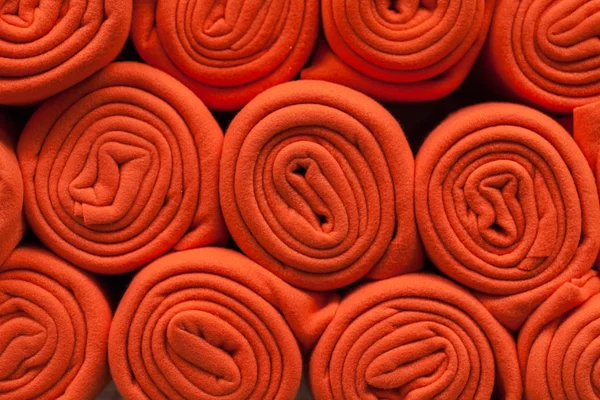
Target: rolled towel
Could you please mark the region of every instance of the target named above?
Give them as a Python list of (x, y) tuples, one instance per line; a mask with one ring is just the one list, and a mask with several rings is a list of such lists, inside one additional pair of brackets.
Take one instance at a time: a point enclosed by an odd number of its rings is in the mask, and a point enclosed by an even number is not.
[(132, 14), (132, 0), (98, 0), (38, 1), (15, 0), (0, 2), (0, 104), (20, 105), (40, 101), (56, 94), (80, 82), (93, 74), (117, 57), (126, 41), (130, 29)]
[(494, 392), (506, 400), (521, 400), (522, 390), (516, 347), (513, 338), (469, 292), (440, 277), (426, 274), (408, 274), (378, 282), (370, 283), (356, 289), (342, 300), (334, 318), (317, 344), (310, 360), (310, 382), (316, 398), (324, 400), (369, 399), (490, 399)]
[(484, 0), (414, 1), (404, 2), (395, 0), (383, 1), (368, 0), (362, 1), (332, 0), (322, 0), (322, 17), (327, 43), (321, 42), (310, 67), (302, 72), (302, 78), (328, 80), (357, 89), (379, 100), (408, 102), (439, 99), (454, 91), (464, 80), (474, 64), (481, 50), (488, 32), (495, 0)]
[(15, 400), (71, 399), (84, 400), (95, 400), (108, 380), (107, 344), (112, 314), (108, 302), (99, 285), (93, 278), (45, 250), (34, 248), (22, 247), (16, 249), (0, 269), (0, 398)]
[(532, 314), (519, 333), (518, 344), (519, 359), (526, 389), (526, 399), (531, 400), (562, 399), (576, 400), (581, 399), (600, 399), (600, 378), (598, 368), (600, 357), (600, 280), (595, 271), (590, 271), (581, 278), (574, 279), (561, 287)]
[(347, 285), (367, 275), (371, 278), (379, 279), (421, 269), (422, 253), (416, 229), (413, 202), (414, 160), (402, 130), (393, 117), (379, 104), (358, 92), (335, 84), (319, 81), (298, 81), (280, 85), (259, 95), (236, 116), (226, 133), (221, 164), (220, 187), (221, 202), (226, 223), (237, 244), (250, 258), (285, 280), (299, 287), (315, 290), (329, 290)]
[(23, 183), (19, 166), (15, 152), (16, 138), (15, 129), (5, 116), (0, 115), (0, 231), (0, 266), (4, 262), (20, 241), (25, 230), (23, 214)]
[(218, 167), (223, 137), (222, 132), (211, 114), (197, 97), (182, 84), (162, 71), (137, 63), (117, 63), (109, 66), (83, 83), (48, 101), (34, 113), (21, 136), (18, 146), (18, 154), (23, 176), (25, 192), (25, 212), (32, 229), (44, 243), (62, 257), (81, 267), (97, 273), (121, 273), (133, 270), (173, 248), (179, 250), (223, 242), (226, 237), (218, 200)]
[(239, 253), (227, 249), (204, 248), (169, 254), (157, 260), (139, 272), (127, 290), (116, 312), (109, 339), (109, 358), (112, 375), (122, 395), (127, 399), (210, 399), (215, 398), (247, 400), (294, 399), (299, 386), (302, 373), (302, 359), (298, 341), (304, 350), (311, 348), (332, 318), (338, 303), (336, 294), (312, 294), (293, 288)]
[(136, 48), (145, 61), (169, 73), (194, 91), (211, 109), (226, 110), (237, 110), (265, 89), (292, 79), (309, 59), (318, 35), (319, 0), (285, 0), (269, 1), (255, 0), (223, 1), (201, 0), (190, 2), (182, 0), (163, 1), (155, 0), (134, 0), (132, 38)]
[(431, 259), (442, 272), (476, 291), (483, 304), (507, 327), (516, 330), (534, 309), (564, 283), (575, 277), (580, 277), (592, 267), (600, 245), (600, 207), (592, 173), (577, 145), (565, 130), (548, 116), (529, 108), (513, 104), (490, 103), (467, 108), (450, 116), (427, 138), (417, 157), (415, 195), (417, 219), (424, 245)]
[(600, 43), (597, 38), (600, 34), (600, 6), (597, 2), (589, 0), (579, 0), (575, 1), (561, 0), (550, 3), (539, 0), (524, 1), (516, 0), (499, 0), (493, 18), (487, 43), (483, 52), (488, 83), (493, 82), (499, 91), (514, 98), (554, 113), (570, 113), (576, 107), (600, 100)]

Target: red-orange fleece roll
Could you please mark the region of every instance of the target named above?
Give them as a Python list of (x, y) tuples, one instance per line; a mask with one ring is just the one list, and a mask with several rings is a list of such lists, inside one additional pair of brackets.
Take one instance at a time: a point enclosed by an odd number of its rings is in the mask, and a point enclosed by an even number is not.
[(546, 115), (524, 106), (505, 103), (490, 103), (466, 108), (452, 115), (430, 134), (417, 155), (415, 196), (417, 220), (425, 248), (431, 259), (441, 271), (477, 292), (484, 305), (508, 328), (517, 329), (532, 311), (564, 283), (575, 277), (580, 277), (592, 267), (600, 245), (600, 208), (593, 175), (577, 145), (563, 127)]
[(310, 349), (331, 320), (338, 304), (338, 295), (331, 293), (310, 293), (294, 288), (239, 253), (230, 250), (217, 248), (204, 248), (169, 254), (157, 260), (139, 272), (132, 282), (119, 305), (111, 329), (109, 341), (109, 358), (112, 375), (120, 392), (128, 400), (167, 399), (293, 400), (299, 387), (302, 371), (301, 351)]
[(478, 57), (487, 35), (496, 0), (397, 1), (355, 0), (322, 0), (322, 22), (327, 42), (321, 42), (309, 68), (302, 71), (302, 77), (308, 79), (321, 79), (343, 84), (361, 91), (379, 100), (407, 102), (439, 99), (457, 89), (464, 80)]
[(32, 103), (48, 98), (72, 86), (90, 76), (112, 61), (119, 54), (129, 34), (132, 15), (132, 0), (13, 0), (0, 2), (0, 104), (18, 105)]
[(354, 290), (342, 300), (334, 318), (317, 344), (310, 359), (310, 384), (317, 400), (403, 399), (408, 400), (434, 399), (476, 399), (489, 400), (493, 393), (506, 400), (521, 400), (522, 388), (514, 339), (485, 308), (479, 301), (463, 288), (441, 277), (425, 274), (409, 274), (368, 284)]
[(0, 399), (15, 400), (95, 400), (108, 380), (107, 344), (112, 314), (108, 301), (98, 283), (90, 276), (47, 251), (38, 248), (20, 247), (13, 252), (4, 265), (0, 266)]
[(484, 67), (488, 77), (500, 91), (518, 100), (554, 113), (570, 113), (576, 107), (600, 100), (600, 43), (597, 39), (600, 35), (600, 4), (593, 0), (559, 0), (551, 2), (544, 0), (499, 0), (493, 18), (487, 43), (483, 51)]
[(224, 217), (232, 236), (244, 253), (261, 265), (293, 285), (314, 290), (329, 290), (347, 285), (365, 276), (377, 280), (420, 269), (422, 264), (422, 252), (416, 228), (413, 203), (414, 159), (401, 127), (383, 107), (363, 94), (342, 86), (322, 81), (298, 81), (280, 85), (259, 95), (236, 116), (226, 133), (221, 163), (220, 194)]
[(261, 92), (272, 86), (288, 81), (298, 74), (311, 55), (318, 34), (319, 0), (247, 0), (225, 1), (201, 0), (134, 0), (132, 38), (138, 52), (146, 62), (167, 72), (192, 89), (211, 109), (226, 110), (237, 110)]
[(33, 230), (46, 245), (62, 257), (81, 267), (94, 272), (111, 274), (131, 271), (173, 248), (181, 250), (222, 242), (227, 236), (218, 201), (218, 172), (223, 136), (217, 123), (202, 102), (184, 85), (160, 70), (139, 63), (115, 63), (68, 91), (48, 101), (34, 113), (21, 135), (18, 146), (18, 155), (24, 182), (26, 216)]

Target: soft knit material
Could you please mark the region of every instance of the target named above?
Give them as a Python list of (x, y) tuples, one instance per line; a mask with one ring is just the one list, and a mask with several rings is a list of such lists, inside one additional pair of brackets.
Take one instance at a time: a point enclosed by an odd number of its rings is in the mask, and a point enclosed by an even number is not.
[(299, 387), (302, 371), (301, 349), (307, 350), (311, 348), (332, 318), (338, 304), (338, 295), (308, 293), (292, 287), (242, 255), (231, 250), (215, 248), (204, 248), (169, 254), (157, 260), (139, 272), (127, 290), (116, 312), (109, 339), (109, 357), (112, 375), (122, 395), (128, 400), (155, 399), (172, 399), (293, 400)]
[(15, 250), (0, 269), (0, 398), (14, 400), (95, 400), (108, 380), (107, 343), (111, 320), (111, 309), (98, 283), (91, 277), (43, 249), (22, 247)]
[(534, 312), (524, 325), (519, 334), (518, 343), (518, 351), (520, 364), (526, 386), (526, 399), (533, 400), (559, 399), (563, 400), (600, 399), (600, 378), (598, 368), (600, 357), (600, 280), (595, 271), (591, 271), (582, 277), (565, 284), (559, 289)]
[(494, 392), (500, 398), (507, 400), (521, 400), (522, 390), (516, 347), (513, 338), (469, 292), (440, 277), (424, 274), (409, 274), (358, 287), (342, 301), (333, 320), (317, 344), (310, 361), (310, 384), (317, 400), (398, 399), (476, 399), (489, 400)]
[(529, 108), (513, 104), (489, 103), (463, 109), (447, 118), (427, 139), (417, 155), (415, 196), (417, 219), (424, 244), (431, 259), (442, 272), (478, 292), (483, 303), (508, 328), (517, 329), (531, 312), (565, 282), (583, 275), (592, 267), (600, 245), (600, 207), (592, 173), (577, 145), (565, 130), (548, 116)]
[(328, 80), (357, 89), (379, 100), (404, 102), (432, 100), (444, 97), (459, 87), (473, 66), (482, 48), (489, 28), (495, 0), (462, 0), (410, 2), (394, 1), (374, 1), (322, 0), (322, 22), (327, 41), (320, 44), (310, 66), (302, 72), (302, 78)]
[(14, 0), (0, 2), (0, 104), (16, 105), (37, 102), (63, 91), (90, 76), (112, 61), (120, 53), (129, 33), (132, 15), (132, 0), (103, 0), (35, 1)]
[(270, 1), (256, 0), (220, 1), (199, 0), (191, 2), (182, 0), (134, 0), (132, 36), (136, 48), (145, 61), (167, 72), (188, 86), (212, 109), (225, 110), (238, 110), (259, 93), (272, 86), (292, 79), (309, 59), (318, 34), (319, 0), (284, 0)]
[(569, 113), (576, 107), (600, 100), (600, 43), (597, 38), (600, 34), (600, 4), (590, 0), (560, 0), (550, 3), (539, 0), (499, 0), (493, 18), (488, 40), (483, 53), (483, 69), (488, 79), (487, 84), (493, 83), (499, 91), (516, 99), (554, 113)]
[(347, 285), (366, 275), (370, 278), (381, 279), (420, 269), (422, 262), (422, 253), (415, 223), (413, 201), (414, 163), (413, 156), (400, 126), (384, 108), (359, 92), (331, 83), (320, 81), (298, 81), (280, 85), (259, 95), (236, 116), (226, 133), (221, 167), (220, 186), (221, 203), (228, 228), (239, 247), (251, 258), (285, 280), (299, 287), (316, 290), (329, 290)]
[(15, 152), (16, 140), (15, 129), (4, 115), (0, 115), (0, 266), (17, 245), (21, 239), (25, 230), (23, 214), (23, 184), (20, 170)]
[(163, 72), (146, 65), (135, 63), (115, 63), (84, 82), (45, 103), (31, 118), (19, 139), (18, 154), (25, 187), (25, 213), (34, 233), (49, 247), (59, 255), (81, 267), (97, 273), (121, 273), (133, 270), (173, 248), (180, 250), (223, 242), (227, 236), (221, 214), (218, 199), (218, 172), (223, 136), (219, 126), (202, 102), (185, 86)]

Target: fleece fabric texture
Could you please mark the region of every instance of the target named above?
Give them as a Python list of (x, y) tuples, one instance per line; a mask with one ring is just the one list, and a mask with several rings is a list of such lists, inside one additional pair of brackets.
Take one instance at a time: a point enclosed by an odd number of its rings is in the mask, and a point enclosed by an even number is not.
[(383, 107), (363, 94), (342, 86), (322, 81), (297, 81), (283, 84), (270, 89), (258, 96), (235, 117), (226, 133), (221, 163), (220, 190), (221, 203), (226, 222), (231, 234), (242, 251), (259, 264), (295, 286), (313, 290), (329, 290), (347, 285), (366, 275), (370, 278), (381, 279), (420, 269), (422, 265), (422, 251), (416, 227), (413, 198), (414, 159), (401, 127)]
[(0, 104), (21, 105), (40, 101), (56, 94), (72, 86), (90, 76), (115, 59), (120, 52), (129, 34), (132, 15), (132, 0), (94, 0), (38, 1), (0, 1)]
[(542, 0), (499, 0), (493, 18), (488, 39), (483, 54), (485, 74), (490, 78), (487, 82), (492, 83), (500, 92), (513, 98), (553, 113), (569, 114), (576, 107), (600, 100), (600, 44), (597, 39), (600, 34), (600, 3), (588, 0), (563, 0), (550, 3)]
[(230, 250), (217, 248), (202, 248), (166, 255), (155, 261), (138, 273), (125, 294), (116, 312), (109, 339), (109, 357), (112, 375), (122, 395), (128, 400), (155, 399), (204, 399), (293, 400), (298, 390), (302, 373), (301, 349), (305, 351), (313, 347), (317, 340), (331, 320), (339, 302), (338, 295), (331, 293), (310, 293), (294, 288), (239, 253)]
[(484, 305), (508, 328), (517, 329), (534, 309), (564, 283), (587, 272), (594, 264), (600, 244), (600, 208), (593, 175), (583, 155), (569, 134), (548, 116), (527, 107), (514, 104), (489, 103), (466, 108), (448, 117), (427, 139), (417, 155), (415, 196), (417, 219), (424, 245), (431, 259), (442, 272), (477, 292)]
[(489, 400), (494, 392), (500, 398), (507, 400), (521, 400), (522, 388), (515, 342), (507, 330), (501, 326), (479, 301), (466, 290), (441, 277), (425, 274), (408, 274), (358, 287), (342, 300), (333, 320), (317, 344), (310, 361), (310, 384), (318, 400), (396, 399), (481, 399)]
[(21, 247), (16, 249), (0, 268), (0, 398), (14, 400), (95, 400), (108, 380), (107, 344), (112, 315), (108, 302), (97, 282), (90, 276), (50, 253), (38, 248)]
[(77, 265), (93, 272), (112, 274), (134, 270), (173, 248), (180, 250), (224, 242), (227, 236), (218, 201), (218, 174), (223, 135), (217, 123), (203, 103), (184, 85), (160, 70), (139, 63), (114, 63), (82, 83), (45, 103), (33, 115), (21, 135), (18, 146), (18, 156), (24, 179), (26, 216), (33, 230), (43, 243), (59, 255)]
[(252, 0), (225, 1), (149, 0), (134, 0), (132, 38), (136, 48), (145, 61), (169, 73), (193, 90), (211, 109), (224, 110), (237, 110), (265, 89), (292, 79), (309, 59), (317, 38), (319, 21), (319, 0), (280, 0), (274, 1)]
[(20, 169), (15, 151), (16, 145), (16, 130), (5, 116), (0, 114), (0, 266), (4, 262), (20, 241), (25, 231), (25, 224), (23, 214), (23, 184)]
[(321, 42), (310, 66), (301, 73), (304, 79), (322, 79), (342, 84), (354, 88), (382, 101), (412, 102), (439, 99), (453, 92), (464, 80), (474, 64), (481, 50), (488, 32), (495, 0), (407, 1), (372, 1), (322, 0), (322, 23), (327, 41)]

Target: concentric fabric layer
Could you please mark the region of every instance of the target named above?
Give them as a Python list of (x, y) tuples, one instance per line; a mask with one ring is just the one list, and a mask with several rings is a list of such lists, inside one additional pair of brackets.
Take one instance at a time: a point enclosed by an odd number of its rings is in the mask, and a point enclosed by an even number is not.
[(582, 275), (592, 267), (600, 245), (600, 209), (593, 175), (583, 155), (567, 132), (557, 123), (542, 113), (526, 107), (512, 104), (491, 103), (466, 108), (450, 116), (429, 136), (417, 156), (415, 198), (418, 224), (425, 247), (432, 260), (442, 272), (480, 293), (480, 299), (505, 326), (516, 330), (533, 309), (565, 282)]
[(380, 279), (420, 269), (422, 264), (422, 252), (416, 229), (413, 204), (413, 156), (400, 126), (388, 112), (373, 100), (355, 91), (335, 84), (319, 81), (298, 81), (280, 85), (259, 95), (238, 114), (227, 130), (221, 164), (220, 187), (221, 203), (228, 228), (239, 247), (252, 259), (285, 280), (299, 287), (316, 290), (327, 290), (342, 287), (367, 275), (371, 278)]
[(0, 104), (20, 105), (40, 101), (56, 94), (72, 86), (90, 76), (116, 58), (125, 43), (129, 33), (132, 15), (132, 0), (11, 0), (0, 2)]
[(298, 341), (305, 350), (312, 347), (333, 316), (338, 304), (338, 297), (334, 294), (312, 294), (293, 288), (239, 253), (230, 250), (214, 248), (204, 248), (166, 255), (145, 268), (134, 278), (116, 312), (109, 339), (109, 357), (112, 375), (122, 395), (128, 400), (155, 399), (167, 399), (293, 400), (299, 387), (302, 371), (302, 361)]
[(0, 269), (0, 398), (14, 400), (95, 400), (108, 380), (107, 344), (112, 315), (108, 302), (98, 284), (93, 278), (45, 250), (22, 247), (16, 249)]
[(268, 88), (290, 80), (297, 74), (310, 57), (318, 35), (319, 0), (235, 0), (223, 1), (201, 0), (134, 0), (134, 11), (132, 37), (137, 50), (145, 61), (167, 72), (191, 88), (211, 109), (226, 110), (237, 110), (257, 95)]
[(180, 250), (223, 242), (227, 236), (218, 203), (218, 167), (223, 137), (221, 130), (211, 114), (197, 97), (183, 85), (163, 72), (146, 65), (134, 63), (117, 63), (111, 65), (85, 82), (50, 100), (34, 113), (21, 136), (18, 147), (18, 155), (24, 178), (26, 216), (34, 232), (45, 244), (62, 257), (85, 269), (100, 273), (119, 273), (131, 271), (173, 248)]
[(397, 399), (415, 400), (426, 399), (490, 399), (493, 393), (504, 400), (521, 400), (522, 390), (515, 343), (512, 337), (469, 292), (440, 277), (424, 274), (408, 274), (403, 276), (368, 284), (356, 289), (342, 301), (333, 320), (317, 344), (310, 361), (310, 382), (316, 398), (322, 400)]
[(600, 3), (592, 0), (557, 0), (553, 1), (539, 0), (499, 0), (493, 19), (485, 51), (486, 69), (501, 90), (520, 100), (555, 113), (570, 113), (576, 107), (600, 100), (600, 43), (597, 38), (600, 34)]
[(322, 18), (327, 44), (321, 44), (310, 67), (303, 71), (303, 78), (328, 80), (355, 88), (378, 99), (388, 101), (422, 101), (442, 98), (456, 89), (465, 79), (480, 52), (488, 32), (495, 0), (391, 1), (359, 0), (322, 0)]

